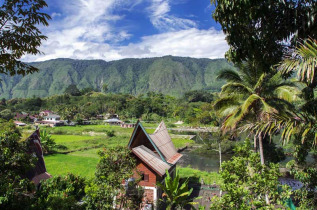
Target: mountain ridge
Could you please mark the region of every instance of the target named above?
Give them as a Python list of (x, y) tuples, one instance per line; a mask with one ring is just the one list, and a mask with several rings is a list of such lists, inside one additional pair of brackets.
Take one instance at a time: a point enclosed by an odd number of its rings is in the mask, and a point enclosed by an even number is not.
[(143, 94), (152, 91), (170, 95), (178, 97), (187, 91), (203, 89), (218, 91), (224, 82), (216, 80), (216, 75), (222, 68), (234, 68), (224, 59), (193, 58), (187, 57), (163, 56), (164, 57), (146, 58), (128, 58), (114, 61), (94, 60), (77, 60), (66, 58), (60, 58), (39, 62), (29, 63), (38, 68), (39, 72), (23, 76), (19, 75), (11, 76), (0, 74), (0, 98), (4, 98), (8, 99), (15, 98), (24, 98), (36, 96), (43, 97), (64, 93), (65, 89), (71, 84), (75, 84), (80, 89), (91, 87), (95, 89), (101, 89), (104, 83), (108, 85), (109, 92), (118, 93), (126, 93), (136, 95)]

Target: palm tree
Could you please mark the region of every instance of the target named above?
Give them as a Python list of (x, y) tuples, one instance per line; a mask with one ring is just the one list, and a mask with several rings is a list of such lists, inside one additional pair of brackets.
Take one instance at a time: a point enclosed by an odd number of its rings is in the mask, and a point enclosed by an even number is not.
[(317, 41), (312, 39), (307, 39), (307, 40), (299, 44), (297, 48), (287, 56), (285, 58), (280, 64), (278, 68), (284, 74), (289, 74), (293, 72), (297, 72), (297, 75), (300, 81), (304, 82), (306, 86), (302, 91), (303, 103), (297, 110), (284, 114), (282, 113), (271, 115), (269, 121), (260, 123), (256, 126), (261, 130), (269, 134), (284, 129), (282, 133), (282, 139), (286, 142), (293, 136), (300, 139), (303, 144), (308, 142), (317, 144), (317, 105), (316, 107), (317, 100), (314, 95), (314, 90), (317, 86), (317, 77), (316, 73), (317, 69)]
[[(227, 84), (222, 87), (221, 98), (216, 101), (214, 107), (221, 115), (226, 117), (222, 125), (222, 129), (225, 133), (230, 130), (234, 130), (238, 127), (241, 127), (248, 122), (254, 123), (265, 119), (268, 113), (277, 113), (284, 112), (285, 107), (291, 108), (292, 106), (289, 102), (295, 99), (297, 93), (297, 89), (293, 83), (282, 80), (280, 72), (265, 73), (260, 70), (251, 62), (247, 62), (238, 66), (238, 70), (227, 69), (222, 71), (218, 76), (218, 78), (227, 80)], [(261, 159), (261, 163), (264, 164), (263, 145), (262, 143), (264, 135), (261, 131), (256, 135), (254, 135), (254, 142), (255, 150), (257, 147), (257, 141), (258, 139)]]
[(308, 39), (302, 43), (299, 43), (298, 47), (282, 61), (279, 67), (283, 74), (287, 74), (292, 72), (297, 71), (297, 75), (300, 80), (305, 82), (308, 84), (314, 84), (315, 88), (317, 83), (316, 84), (317, 58), (317, 40), (309, 39)]
[(188, 189), (188, 184), (189, 180), (188, 179), (184, 182), (181, 185), (180, 180), (180, 178), (177, 170), (174, 178), (171, 177), (168, 171), (166, 171), (166, 176), (164, 185), (158, 182), (157, 185), (162, 189), (164, 193), (162, 202), (167, 205), (166, 209), (174, 210), (178, 208), (179, 206), (182, 210), (182, 208), (187, 205), (192, 206), (198, 203), (194, 202), (193, 201), (193, 200), (198, 198), (191, 199), (189, 198), (193, 190), (194, 189)]

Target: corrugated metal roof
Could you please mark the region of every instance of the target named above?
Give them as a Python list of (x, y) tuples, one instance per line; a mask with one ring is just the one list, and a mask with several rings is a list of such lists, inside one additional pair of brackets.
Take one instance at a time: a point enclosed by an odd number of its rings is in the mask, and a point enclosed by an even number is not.
[(164, 122), (162, 121), (154, 133), (149, 135), (152, 140), (164, 156), (166, 160), (168, 160), (174, 156), (177, 152), (177, 151), (169, 135), (166, 127)]
[(160, 157), (152, 151), (143, 145), (139, 146), (134, 148), (132, 148), (132, 152), (144, 162), (161, 176), (162, 176), (165, 174), (166, 170), (169, 170), (171, 166), (163, 161), (162, 161)]

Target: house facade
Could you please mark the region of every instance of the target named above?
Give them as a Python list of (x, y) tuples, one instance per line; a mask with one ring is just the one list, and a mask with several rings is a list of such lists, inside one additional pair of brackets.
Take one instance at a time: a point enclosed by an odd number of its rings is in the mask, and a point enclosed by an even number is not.
[(156, 183), (158, 182), (163, 183), (166, 176), (166, 171), (168, 171), (172, 177), (175, 171), (177, 162), (183, 156), (179, 153), (178, 153), (169, 135), (166, 127), (163, 120), (153, 134), (148, 134), (140, 122), (137, 122), (134, 130), (128, 145), (134, 156), (136, 158), (137, 164), (134, 175), (136, 179), (142, 179), (138, 184), (144, 188), (144, 204), (151, 204), (155, 206), (157, 201), (162, 195), (162, 191), (157, 187)]
[(59, 126), (63, 126), (65, 122), (60, 120), (60, 116), (55, 114), (49, 114), (45, 116), (43, 116), (43, 120), (42, 121), (38, 121), (37, 120), (36, 125), (47, 125), (52, 127)]
[(45, 116), (43, 116), (43, 120), (46, 121), (59, 121), (60, 120), (60, 116), (55, 114), (49, 114)]

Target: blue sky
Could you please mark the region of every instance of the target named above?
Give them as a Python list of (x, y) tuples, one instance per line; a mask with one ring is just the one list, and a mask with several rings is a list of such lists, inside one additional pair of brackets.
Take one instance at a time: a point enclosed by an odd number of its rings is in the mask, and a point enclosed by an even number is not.
[(220, 26), (212, 18), (212, 12), (214, 7), (210, 5), (210, 0), (67, 0), (46, 0), (48, 7), (44, 11), (53, 17), (48, 27), (41, 27), (41, 31), (48, 37), (48, 41), (44, 41), (40, 49), (45, 54), (33, 56), (27, 54), (23, 59), (27, 61), (39, 61), (57, 58), (92, 59), (115, 60), (126, 58), (133, 58), (156, 57), (168, 55), (203, 58), (223, 58), (228, 48)]

